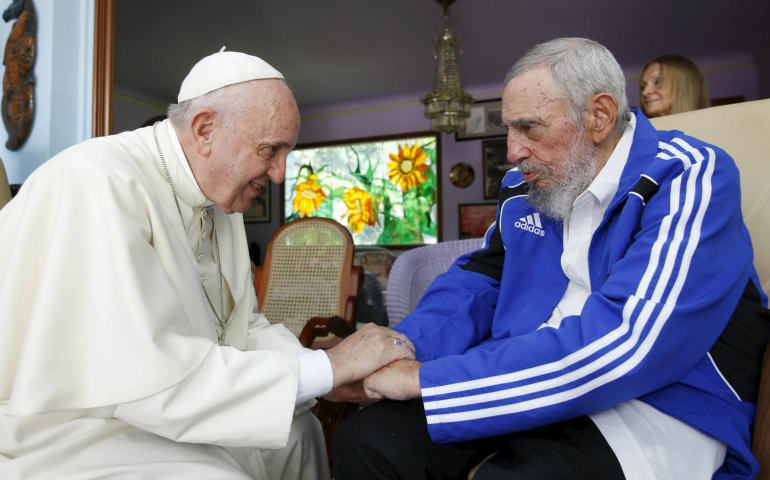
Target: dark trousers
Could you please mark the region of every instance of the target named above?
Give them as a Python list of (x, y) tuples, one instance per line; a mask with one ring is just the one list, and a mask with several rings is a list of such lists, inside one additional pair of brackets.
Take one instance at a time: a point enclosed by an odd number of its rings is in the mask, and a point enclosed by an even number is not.
[(381, 401), (359, 410), (341, 424), (333, 439), (335, 480), (396, 479), (406, 480), (429, 479), (466, 479), (470, 470), (490, 454), (497, 452), (479, 468), (473, 480), (521, 479), (534, 480), (625, 480), (624, 475), (615, 454), (591, 419), (587, 416), (523, 432), (464, 442), (441, 444), (434, 443), (429, 437), (422, 400), (414, 400), (406, 402)]

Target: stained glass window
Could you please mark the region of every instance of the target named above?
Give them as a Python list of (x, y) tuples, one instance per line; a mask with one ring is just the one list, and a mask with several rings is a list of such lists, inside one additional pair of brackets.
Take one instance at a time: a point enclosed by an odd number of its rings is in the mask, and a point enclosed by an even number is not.
[(356, 245), (415, 245), (436, 243), (440, 229), (438, 180), (440, 147), (438, 134), (409, 137), (365, 140), (316, 146), (300, 147), (289, 154), (284, 185), (284, 218), (286, 222), (303, 217), (321, 217), (333, 219), (350, 229)]

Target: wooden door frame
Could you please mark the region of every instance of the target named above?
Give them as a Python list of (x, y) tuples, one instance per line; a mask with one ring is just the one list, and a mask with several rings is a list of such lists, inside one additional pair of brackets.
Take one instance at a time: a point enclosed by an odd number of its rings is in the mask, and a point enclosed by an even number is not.
[(113, 100), (114, 53), (115, 0), (95, 0), (94, 13), (94, 43), (93, 76), (92, 121), (92, 137), (106, 136), (112, 134)]

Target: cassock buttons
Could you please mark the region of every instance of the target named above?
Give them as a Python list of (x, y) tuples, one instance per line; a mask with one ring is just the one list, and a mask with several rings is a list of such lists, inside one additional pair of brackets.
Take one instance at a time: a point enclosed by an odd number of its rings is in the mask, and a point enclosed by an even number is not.
[(196, 260), (198, 262), (200, 262), (202, 260), (203, 256), (204, 255), (201, 254), (197, 255)]
[(206, 234), (205, 230), (202, 230), (201, 235), (201, 239), (205, 239), (206, 235)]

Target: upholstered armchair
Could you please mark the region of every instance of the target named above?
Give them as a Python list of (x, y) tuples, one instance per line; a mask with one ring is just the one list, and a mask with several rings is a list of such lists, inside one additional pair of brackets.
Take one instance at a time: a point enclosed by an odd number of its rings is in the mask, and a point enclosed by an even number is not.
[(457, 258), (463, 254), (481, 248), (484, 242), (483, 238), (442, 242), (413, 249), (403, 253), (397, 258), (390, 272), (387, 287), (388, 296), (387, 307), (389, 326), (393, 328), (416, 307), (417, 303), (435, 278), (446, 271)]
[[(766, 294), (770, 291), (770, 249), (767, 244), (770, 239), (770, 99), (701, 110), (653, 119), (652, 123), (658, 130), (681, 130), (686, 134), (718, 146), (732, 156), (740, 170), (743, 217), (751, 236), (755, 255), (754, 263), (760, 277), (761, 287)], [(764, 353), (753, 441), (753, 452), (760, 462), (761, 469), (757, 479), (762, 480), (770, 479), (770, 353), (766, 347)]]

